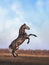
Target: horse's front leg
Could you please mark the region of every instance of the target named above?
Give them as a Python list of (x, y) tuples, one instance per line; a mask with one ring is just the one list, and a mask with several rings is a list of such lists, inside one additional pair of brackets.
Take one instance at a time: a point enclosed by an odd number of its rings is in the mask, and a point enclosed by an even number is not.
[(34, 34), (30, 34), (27, 36), (32, 36), (36, 37), (38, 36)]
[(28, 38), (27, 36), (28, 41), (27, 44), (29, 44), (30, 40), (29, 36)]

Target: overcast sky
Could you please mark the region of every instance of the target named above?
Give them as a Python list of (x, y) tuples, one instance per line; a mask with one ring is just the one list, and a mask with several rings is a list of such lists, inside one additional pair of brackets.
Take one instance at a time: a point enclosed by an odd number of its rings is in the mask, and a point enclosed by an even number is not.
[(7, 47), (11, 44), (12, 40), (15, 40), (13, 39), (17, 38), (20, 26), (25, 23), (30, 27), (30, 30), (25, 31), (29, 34), (32, 33), (33, 33), (37, 35), (39, 37), (35, 37), (37, 38), (31, 36), (30, 38), (30, 42), (27, 46), (26, 42), (27, 44), (27, 40), (21, 45), (19, 49), (43, 49), (41, 50), (45, 49), (49, 50), (49, 0), (0, 0), (0, 48), (9, 48)]

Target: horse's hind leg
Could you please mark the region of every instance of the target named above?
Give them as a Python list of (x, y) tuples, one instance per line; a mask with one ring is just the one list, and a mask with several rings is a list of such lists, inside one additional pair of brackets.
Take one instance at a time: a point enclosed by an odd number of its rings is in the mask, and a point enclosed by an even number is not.
[(19, 47), (20, 46), (16, 47), (16, 56), (18, 56), (18, 55), (17, 51)]
[(14, 48), (12, 51), (12, 55), (15, 57), (16, 57), (15, 50)]
[[(12, 54), (14, 57), (18, 56), (18, 53), (15, 51), (18, 50), (19, 47), (16, 47), (16, 48), (12, 50)], [(15, 54), (15, 52), (16, 52), (16, 53)]]

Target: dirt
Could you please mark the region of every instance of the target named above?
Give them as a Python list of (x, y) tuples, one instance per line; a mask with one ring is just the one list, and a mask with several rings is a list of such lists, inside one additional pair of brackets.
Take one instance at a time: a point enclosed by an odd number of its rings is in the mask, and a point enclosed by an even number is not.
[[(31, 54), (26, 53), (26, 51), (24, 54), (24, 50), (22, 54), (22, 51), (19, 51), (19, 53), (17, 57), (13, 57), (11, 53), (9, 52), (7, 51), (9, 50), (3, 50), (5, 49), (1, 50), (0, 51), (0, 65), (49, 65), (49, 54), (46, 55), (45, 53), (43, 54), (41, 54), (37, 53), (39, 54), (35, 54), (29, 53)], [(28, 52), (29, 52), (29, 51), (28, 50)]]
[(31, 56), (33, 57), (29, 56), (20, 56), (16, 57), (8, 56), (2, 56), (4, 57), (0, 57), (0, 65), (49, 65), (49, 57), (35, 57)]

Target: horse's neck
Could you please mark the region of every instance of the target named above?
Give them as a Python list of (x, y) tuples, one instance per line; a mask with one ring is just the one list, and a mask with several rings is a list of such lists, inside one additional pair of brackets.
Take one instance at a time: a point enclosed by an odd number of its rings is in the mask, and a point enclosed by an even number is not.
[(25, 34), (25, 29), (20, 28), (19, 33), (20, 34)]

